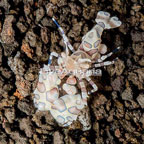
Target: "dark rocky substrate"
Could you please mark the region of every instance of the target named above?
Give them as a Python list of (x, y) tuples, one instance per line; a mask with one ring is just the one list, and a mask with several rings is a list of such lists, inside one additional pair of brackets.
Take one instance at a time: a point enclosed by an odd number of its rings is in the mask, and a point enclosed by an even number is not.
[[(130, 143), (135, 144), (142, 144), (144, 141), (144, 115), (143, 111), (144, 107), (144, 0), (47, 0), (41, 0), (37, 1), (31, 0), (1, 0), (0, 3), (0, 144), (53, 144), (74, 144), (78, 143), (83, 144), (114, 144), (121, 143), (126, 144)], [(103, 42), (108, 46), (109, 52), (119, 46), (122, 47), (120, 51), (109, 59), (119, 58), (114, 65), (102, 68), (103, 73), (102, 77), (95, 77), (91, 78), (98, 84), (99, 90), (90, 96), (88, 102), (88, 107), (82, 111), (87, 114), (90, 127), (89, 130), (83, 131), (83, 125), (77, 120), (70, 126), (66, 128), (59, 127), (49, 112), (37, 112), (33, 105), (33, 90), (35, 89), (39, 70), (43, 65), (47, 63), (50, 52), (55, 51), (59, 53), (63, 51), (63, 45), (62, 38), (57, 28), (51, 19), (53, 15), (63, 28), (74, 48), (77, 49), (81, 42), (82, 36), (92, 28), (95, 24), (96, 13), (101, 10), (108, 11), (112, 15), (118, 16), (123, 24), (118, 29), (105, 30), (102, 37)], [(88, 89), (92, 88), (87, 84)]]

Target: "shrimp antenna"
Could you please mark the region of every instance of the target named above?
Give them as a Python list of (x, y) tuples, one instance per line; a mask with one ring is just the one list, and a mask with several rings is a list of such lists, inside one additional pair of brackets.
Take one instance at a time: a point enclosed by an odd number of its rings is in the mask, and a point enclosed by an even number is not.
[(68, 55), (68, 47), (72, 52), (76, 52), (75, 51), (73, 47), (70, 43), (66, 35), (65, 34), (63, 29), (62, 28), (54, 18), (54, 16), (52, 19), (57, 26), (60, 31), (63, 38), (64, 42), (66, 46), (66, 52)]

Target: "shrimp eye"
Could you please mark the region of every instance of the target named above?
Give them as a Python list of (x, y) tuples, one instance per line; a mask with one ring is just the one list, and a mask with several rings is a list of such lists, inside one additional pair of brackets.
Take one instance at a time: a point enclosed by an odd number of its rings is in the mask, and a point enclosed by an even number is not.
[(100, 43), (100, 40), (99, 40), (94, 43), (94, 47), (97, 48)]
[(92, 48), (92, 45), (89, 43), (85, 41), (84, 40), (84, 45), (88, 48)]

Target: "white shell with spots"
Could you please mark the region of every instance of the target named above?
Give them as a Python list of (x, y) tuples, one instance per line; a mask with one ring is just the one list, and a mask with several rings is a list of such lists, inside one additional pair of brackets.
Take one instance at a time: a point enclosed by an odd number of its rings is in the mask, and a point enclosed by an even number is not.
[[(46, 65), (45, 64), (44, 68), (41, 69), (39, 73), (39, 78), (38, 82), (37, 87), (34, 92), (35, 96), (34, 97), (34, 104), (38, 109), (39, 110), (43, 111), (47, 110), (51, 110), (51, 106), (54, 101), (59, 98), (59, 96), (58, 85), (59, 85), (61, 81), (58, 77), (56, 73), (48, 72), (47, 70), (49, 69), (46, 69)], [(52, 90), (55, 89), (54, 93)], [(54, 95), (52, 96), (51, 97), (51, 93)], [(52, 92), (50, 93), (49, 93), (51, 90)]]
[[(72, 77), (70, 77), (62, 87), (67, 94), (63, 96), (59, 96), (59, 87), (61, 82), (60, 77), (56, 72), (49, 72), (48, 69), (49, 69), (47, 65), (43, 65), (45, 66), (40, 70), (39, 74), (39, 78), (38, 82), (37, 87), (34, 92), (34, 104), (37, 109), (41, 111), (45, 111), (49, 110), (52, 115), (57, 122), (63, 126), (67, 126), (71, 124), (73, 121), (77, 119), (78, 115), (85, 105), (87, 105), (87, 101), (83, 99), (82, 98), (80, 94), (77, 94), (77, 88), (75, 87), (76, 81), (77, 80)], [(121, 23), (117, 17), (110, 17), (110, 14), (106, 12), (102, 11), (98, 12), (96, 20), (97, 24), (93, 27), (91, 31), (90, 31), (82, 38), (82, 42), (79, 48), (78, 49), (75, 53), (79, 51), (79, 50), (85, 52), (88, 57), (81, 59), (81, 61), (88, 60), (89, 60), (91, 64), (91, 60), (95, 60), (95, 58), (99, 58), (101, 53), (102, 54), (103, 54), (107, 52), (107, 47), (103, 44), (101, 44), (101, 35), (104, 29), (108, 29), (117, 27), (121, 25)], [(82, 116), (78, 119), (85, 125), (85, 129), (90, 129), (89, 124), (84, 120), (84, 116)], [(60, 56), (58, 59), (58, 65), (62, 64), (64, 67), (64, 60), (63, 62)], [(65, 57), (65, 53), (63, 53), (62, 57)], [(87, 65), (84, 65), (86, 70), (87, 69)], [(72, 55), (68, 57), (72, 59)]]
[[(54, 108), (50, 110), (52, 111), (50, 111), (53, 116), (57, 122), (63, 125), (63, 126), (67, 126), (71, 124), (74, 121), (72, 120), (76, 120), (78, 115), (80, 111), (80, 110), (84, 108), (84, 103), (82, 102), (81, 95), (79, 94), (75, 95), (67, 95), (63, 96), (55, 101), (54, 104)], [(57, 109), (54, 109), (55, 108)]]
[[(44, 67), (43, 69), (40, 70), (40, 72), (39, 79), (37, 87), (34, 92), (35, 96), (34, 97), (34, 104), (36, 108), (41, 111), (45, 111), (49, 110), (50, 111), (52, 115), (58, 123), (64, 125), (62, 126), (67, 126), (71, 124), (74, 121), (72, 120), (76, 120), (79, 112), (80, 112), (80, 110), (84, 108), (84, 104), (81, 98), (81, 96), (80, 94), (74, 95), (76, 94), (70, 95), (66, 95), (59, 98), (59, 96), (58, 85), (60, 84), (60, 80), (57, 75), (56, 73), (52, 73), (45, 71)], [(76, 93), (76, 90), (74, 90), (75, 92), (73, 93)], [(65, 85), (64, 87), (66, 87)]]

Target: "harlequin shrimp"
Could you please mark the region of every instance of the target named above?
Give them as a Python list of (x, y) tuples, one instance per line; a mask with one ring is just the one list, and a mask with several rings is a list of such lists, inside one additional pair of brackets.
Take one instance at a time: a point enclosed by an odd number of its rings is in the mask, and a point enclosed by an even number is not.
[[(64, 41), (66, 47), (64, 52), (60, 54), (53, 52), (50, 55), (49, 59), (48, 64), (41, 68), (39, 74), (39, 78), (37, 86), (34, 92), (34, 105), (38, 110), (43, 111), (49, 110), (52, 115), (57, 122), (63, 126), (67, 126), (71, 124), (75, 120), (76, 120), (80, 111), (87, 105), (87, 101), (88, 95), (97, 91), (98, 89), (97, 85), (92, 81), (90, 77), (93, 73), (86, 73), (92, 67), (96, 68), (113, 64), (115, 60), (111, 61), (103, 61), (109, 57), (119, 49), (119, 47), (112, 52), (105, 54), (107, 51), (107, 47), (105, 44), (101, 44), (101, 36), (104, 29), (109, 29), (118, 27), (121, 25), (121, 21), (116, 17), (110, 17), (109, 12), (99, 11), (95, 20), (97, 24), (87, 33), (82, 37), (82, 42), (76, 52), (70, 43), (68, 39), (63, 30), (54, 18), (51, 18), (57, 26), (60, 31)], [(84, 81), (84, 78), (92, 86), (92, 90), (88, 92), (87, 91)], [(52, 61), (53, 57), (57, 57), (57, 67), (52, 65)], [(60, 86), (62, 85), (62, 89), (67, 93), (60, 97)], [(101, 74), (101, 69), (96, 69), (96, 75)], [(65, 83), (61, 84), (61, 82), (67, 75), (68, 77)], [(78, 89), (76, 85), (78, 83), (81, 90), (81, 94), (78, 93)], [(54, 71), (50, 71), (53, 67)], [(68, 72), (61, 72), (65, 70)], [(69, 54), (71, 50), (72, 54)]]

